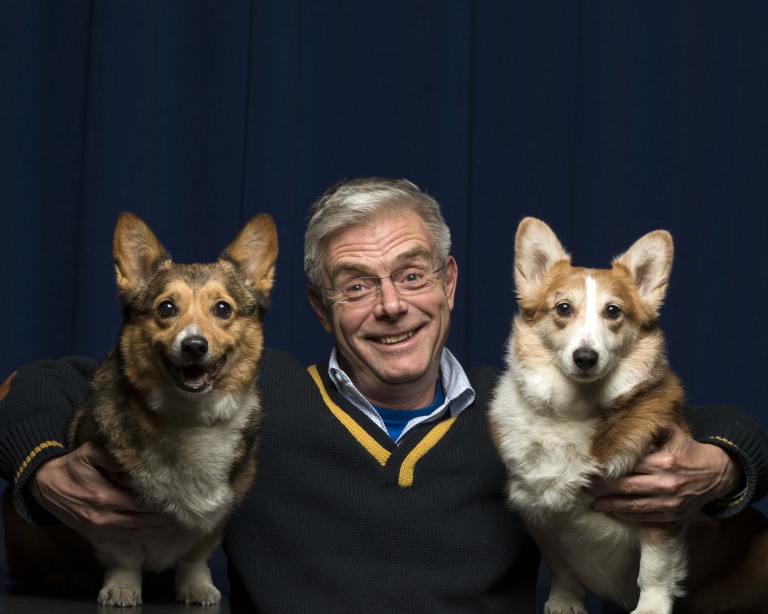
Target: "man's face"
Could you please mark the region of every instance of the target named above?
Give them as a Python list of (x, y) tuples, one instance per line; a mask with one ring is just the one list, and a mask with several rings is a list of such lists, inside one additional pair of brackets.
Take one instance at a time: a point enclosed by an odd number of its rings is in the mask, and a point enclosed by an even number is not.
[[(343, 297), (333, 297), (329, 309), (311, 288), (309, 294), (313, 307), (327, 332), (333, 334), (340, 354), (340, 363), (362, 394), (373, 403), (391, 407), (406, 406), (426, 400), (425, 405), (430, 402), (438, 372), (441, 353), (448, 335), (457, 277), (457, 267), (454, 259), (450, 256), (445, 264), (445, 284), (442, 273), (435, 274), (436, 284), (413, 294), (400, 294), (389, 279), (381, 280), (381, 290), (373, 300), (359, 303), (342, 303)], [(431, 271), (440, 267), (422, 219), (413, 212), (377, 216), (372, 224), (354, 226), (336, 233), (328, 242), (324, 285), (336, 288), (341, 277), (384, 277), (418, 263), (425, 263)]]

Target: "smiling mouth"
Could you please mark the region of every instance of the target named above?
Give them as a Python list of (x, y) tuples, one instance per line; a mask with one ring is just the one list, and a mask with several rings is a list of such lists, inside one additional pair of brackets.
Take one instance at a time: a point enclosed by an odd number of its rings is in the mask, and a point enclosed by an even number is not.
[(179, 365), (167, 358), (164, 361), (165, 366), (172, 377), (176, 386), (185, 392), (198, 394), (206, 391), (211, 388), (214, 382), (220, 373), (226, 360), (226, 355), (218, 360), (208, 364), (196, 363), (185, 365)]
[(395, 335), (379, 337), (377, 339), (379, 342), (385, 345), (389, 345), (401, 342), (405, 340), (409, 339), (414, 335), (414, 331), (410, 331), (399, 335)]

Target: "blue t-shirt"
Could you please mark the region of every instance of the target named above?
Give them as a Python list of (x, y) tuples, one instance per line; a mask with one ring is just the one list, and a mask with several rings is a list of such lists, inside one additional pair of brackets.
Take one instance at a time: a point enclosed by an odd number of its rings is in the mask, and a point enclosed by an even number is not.
[(411, 420), (429, 415), (445, 402), (445, 395), (442, 386), (439, 381), (436, 385), (436, 392), (434, 401), (429, 406), (422, 408), (410, 410), (398, 410), (382, 407), (375, 405), (373, 406), (377, 411), (383, 420), (389, 435), (393, 441), (397, 441), (404, 429)]

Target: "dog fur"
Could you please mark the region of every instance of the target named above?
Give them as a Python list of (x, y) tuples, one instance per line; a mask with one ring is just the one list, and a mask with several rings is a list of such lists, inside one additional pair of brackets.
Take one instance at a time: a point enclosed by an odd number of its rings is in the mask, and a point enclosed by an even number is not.
[[(262, 319), (273, 283), (278, 241), (273, 219), (264, 213), (249, 220), (214, 264), (175, 264), (148, 226), (134, 214), (122, 213), (115, 228), (113, 248), (116, 276), (124, 317), (118, 343), (93, 374), (88, 393), (71, 418), (65, 443), (72, 449), (89, 440), (103, 446), (121, 466), (120, 483), (130, 488), (147, 508), (171, 517), (178, 527), (171, 532), (129, 542), (93, 542), (91, 553), (104, 567), (103, 584), (97, 599), (101, 605), (134, 606), (142, 603), (142, 571), (159, 572), (175, 565), (175, 597), (182, 602), (210, 605), (220, 602), (220, 593), (213, 584), (207, 560), (220, 541), (222, 529), (236, 504), (242, 499), (254, 476), (260, 405), (256, 376), (263, 348)], [(62, 525), (48, 530), (11, 519), (15, 531), (7, 547), (11, 574), (22, 579), (50, 579), (69, 582), (86, 566), (78, 534)]]
[(515, 280), (519, 307), (507, 345), (506, 368), (494, 394), (489, 416), (494, 439), (509, 472), (508, 497), (537, 542), (552, 577), (550, 595), (543, 611), (548, 614), (582, 614), (585, 588), (637, 614), (662, 614), (674, 612), (763, 612), (768, 605), (768, 533), (764, 516), (751, 509), (726, 521), (714, 521), (701, 515), (689, 523), (625, 523), (591, 510), (592, 497), (586, 489), (594, 478), (612, 478), (627, 474), (644, 454), (653, 449), (660, 434), (673, 423), (687, 429), (682, 415), (683, 388), (668, 366), (663, 336), (658, 324), (659, 309), (665, 296), (673, 257), (673, 241), (668, 232), (659, 229), (642, 237), (612, 263), (612, 269), (576, 268), (550, 227), (535, 218), (526, 218), (519, 225), (515, 242)]

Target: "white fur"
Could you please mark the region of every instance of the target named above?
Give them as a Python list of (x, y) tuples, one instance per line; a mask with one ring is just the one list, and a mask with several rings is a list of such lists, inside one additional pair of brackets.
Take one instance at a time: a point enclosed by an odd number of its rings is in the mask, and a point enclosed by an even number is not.
[[(256, 403), (256, 399), (247, 394), (239, 403), (231, 397), (220, 398), (212, 405), (220, 409), (223, 404), (230, 411), (218, 411), (219, 415), (235, 413), (227, 419), (212, 421), (206, 418), (199, 424), (180, 423), (176, 424), (168, 420), (165, 436), (146, 443), (142, 451), (144, 471), (132, 473), (132, 480), (138, 492), (142, 492), (150, 507), (170, 514), (185, 526), (209, 532), (217, 528), (228, 512), (234, 496), (229, 485), (229, 472), (231, 468), (231, 460), (240, 441), (243, 426), (248, 417), (248, 412), (232, 412), (233, 408)], [(218, 393), (212, 393), (211, 398), (224, 397)], [(192, 415), (199, 415), (197, 411), (187, 408)]]

